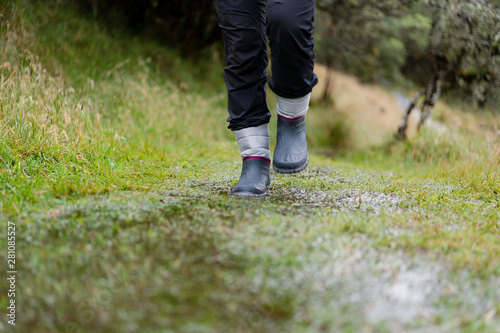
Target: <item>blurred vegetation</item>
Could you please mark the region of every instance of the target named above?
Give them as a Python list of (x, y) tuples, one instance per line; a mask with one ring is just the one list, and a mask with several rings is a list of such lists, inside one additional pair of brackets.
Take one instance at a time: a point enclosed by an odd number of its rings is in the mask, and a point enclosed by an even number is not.
[(90, 15), (104, 24), (116, 27), (126, 27), (132, 32), (139, 33), (156, 39), (170, 46), (178, 48), (182, 54), (195, 58), (199, 57), (199, 52), (208, 46), (222, 40), (215, 10), (213, 4), (213, 0), (184, 1), (132, 0), (74, 0)]
[[(330, 68), (351, 73), (368, 82), (378, 81), (391, 82), (404, 87), (425, 87), (438, 76), (442, 84), (443, 93), (463, 98), (480, 106), (498, 109), (500, 86), (500, 0), (463, 1), (459, 0), (436, 1), (432, 0), (385, 0), (381, 1), (359, 0), (317, 0), (316, 40), (317, 60)], [(220, 57), (222, 41), (212, 0), (193, 1), (123, 0), (53, 0), (54, 3), (74, 1), (89, 15), (105, 25), (124, 28), (177, 48), (181, 53), (194, 59), (201, 59), (208, 55)], [(208, 52), (207, 47), (217, 45)]]
[(437, 78), (441, 81), (445, 93), (451, 93), (468, 99), (481, 107), (491, 106), (498, 109), (500, 85), (500, 1), (489, 1), (485, 0), (473, 1), (448, 0), (444, 1), (422, 0), (395, 1), (391, 0), (378, 1), (358, 0), (354, 1), (340, 0), (318, 0), (317, 4), (320, 10), (318, 15), (316, 52), (319, 60), (329, 67), (352, 73), (367, 81), (386, 80), (398, 83), (413, 83), (422, 87), (427, 85)]

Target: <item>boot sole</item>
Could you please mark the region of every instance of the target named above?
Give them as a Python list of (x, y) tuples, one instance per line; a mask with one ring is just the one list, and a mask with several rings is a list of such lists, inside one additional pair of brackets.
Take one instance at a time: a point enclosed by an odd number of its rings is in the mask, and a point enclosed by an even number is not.
[(243, 197), (241, 198), (261, 197), (266, 195), (268, 193), (266, 192), (262, 194), (257, 194), (249, 192), (238, 192), (236, 193), (231, 193), (232, 196)]
[(298, 173), (302, 171), (307, 167), (309, 161), (307, 158), (307, 161), (301, 166), (297, 168), (293, 169), (284, 169), (276, 167), (273, 162), (273, 168), (276, 172), (284, 174), (291, 174)]
[(246, 197), (260, 197), (264, 196), (268, 194), (267, 190), (271, 187), (271, 186), (270, 182), (266, 187), (266, 191), (265, 192), (261, 194), (257, 194), (252, 192), (234, 192), (236, 193), (231, 192), (230, 194), (231, 196)]

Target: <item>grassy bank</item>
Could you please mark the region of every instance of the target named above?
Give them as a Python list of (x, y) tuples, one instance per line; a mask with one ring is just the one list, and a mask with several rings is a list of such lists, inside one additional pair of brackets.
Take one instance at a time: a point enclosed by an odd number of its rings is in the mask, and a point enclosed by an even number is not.
[[(300, 175), (284, 176), (273, 173), (269, 196), (256, 200), (243, 200), (227, 195), (239, 176), (239, 153), (226, 123), (226, 104), (221, 62), (216, 57), (196, 63), (178, 58), (175, 52), (155, 43), (104, 28), (64, 6), (52, 10), (49, 16), (39, 8), (13, 4), (3, 7), (0, 76), (0, 223), (4, 231), (8, 220), (16, 224), (18, 287), (17, 332), (393, 332), (422, 330), (436, 332), (497, 332), (500, 328), (500, 253), (499, 230), (500, 152), (494, 117), (479, 130), (449, 122), (445, 132), (429, 128), (405, 142), (386, 141), (372, 148), (358, 148), (348, 143), (358, 139), (354, 130), (348, 140), (338, 140), (335, 136), (343, 118), (330, 108), (315, 103), (308, 114), (312, 164)], [(8, 285), (1, 283), (0, 307), (6, 309)], [(462, 119), (479, 124), (482, 119), (453, 111)], [(0, 330), (15, 332), (2, 316)], [(2, 232), (0, 248), (6, 249), (6, 232)], [(335, 141), (345, 148), (330, 147)], [(352, 109), (360, 96), (353, 96)], [(275, 133), (275, 116), (270, 131)], [(276, 103), (270, 93), (269, 105)], [(6, 267), (4, 254), (0, 265)]]

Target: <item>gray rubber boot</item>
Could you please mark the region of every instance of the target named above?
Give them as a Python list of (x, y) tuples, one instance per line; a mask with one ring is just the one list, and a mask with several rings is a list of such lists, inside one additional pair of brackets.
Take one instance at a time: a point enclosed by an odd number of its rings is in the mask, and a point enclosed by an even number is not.
[(267, 187), (270, 185), (270, 164), (269, 133), (268, 124), (264, 124), (256, 127), (251, 127), (240, 130), (234, 131), (243, 162), (241, 174), (237, 185), (232, 189), (231, 194), (239, 196), (252, 197), (260, 196), (266, 194)]
[(291, 119), (280, 116), (278, 116), (277, 125), (277, 141), (273, 157), (273, 168), (276, 172), (288, 174), (301, 172), (308, 166), (308, 157), (306, 135), (306, 125), (305, 116), (300, 117), (297, 119)]
[(237, 184), (232, 190), (230, 194), (243, 197), (256, 197), (265, 195), (270, 183), (270, 161), (264, 158), (258, 157), (248, 157), (243, 160), (241, 175)]

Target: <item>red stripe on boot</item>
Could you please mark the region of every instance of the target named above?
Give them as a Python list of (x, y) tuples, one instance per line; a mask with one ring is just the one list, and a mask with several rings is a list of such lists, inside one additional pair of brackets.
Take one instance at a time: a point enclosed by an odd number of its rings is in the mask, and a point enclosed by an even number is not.
[(306, 115), (295, 118), (289, 118), (279, 115), (277, 116), (287, 121), (295, 121), (301, 119), (305, 117), (305, 116)]
[(271, 161), (268, 159), (263, 157), (253, 156), (248, 156), (243, 159), (243, 162), (250, 159), (255, 160), (261, 160), (266, 162), (270, 164)]

